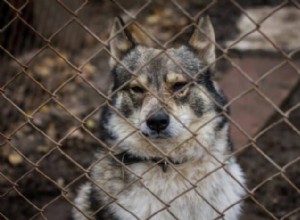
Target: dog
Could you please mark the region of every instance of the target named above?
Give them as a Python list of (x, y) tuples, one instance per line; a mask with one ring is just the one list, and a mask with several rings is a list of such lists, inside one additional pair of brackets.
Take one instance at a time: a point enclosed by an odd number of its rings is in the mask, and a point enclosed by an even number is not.
[(100, 137), (105, 146), (97, 152), (96, 161), (91, 170), (90, 176), (92, 180), (81, 187), (75, 200), (76, 208), (73, 209), (73, 216), (75, 220), (88, 219), (122, 220), (141, 219), (168, 220), (174, 219), (187, 220), (202, 220), (217, 219), (236, 220), (240, 216), (242, 199), (245, 194), (244, 185), (244, 175), (232, 154), (232, 146), (229, 134), (229, 126), (227, 102), (221, 90), (213, 79), (216, 58), (215, 51), (215, 33), (209, 17), (205, 15), (195, 24), (189, 38), (178, 47), (165, 49), (158, 49), (146, 47), (137, 42), (121, 18), (116, 18), (113, 25), (109, 44), (111, 55), (110, 64), (113, 81), (110, 91), (110, 101), (101, 114), (100, 125)]

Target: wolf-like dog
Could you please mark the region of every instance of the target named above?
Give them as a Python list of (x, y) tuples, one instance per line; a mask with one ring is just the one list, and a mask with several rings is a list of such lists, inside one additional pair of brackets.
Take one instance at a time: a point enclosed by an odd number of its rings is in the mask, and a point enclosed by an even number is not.
[(90, 175), (92, 180), (81, 187), (75, 200), (76, 208), (73, 209), (73, 216), (75, 220), (86, 219), (123, 220), (142, 219), (165, 220), (177, 219), (184, 220), (201, 220), (218, 219), (235, 220), (239, 218), (242, 199), (245, 194), (243, 173), (232, 154), (232, 146), (229, 133), (228, 111), (226, 107), (226, 100), (221, 90), (213, 79), (216, 58), (215, 51), (215, 33), (210, 19), (207, 15), (195, 23), (189, 38), (178, 47), (158, 49), (146, 47), (139, 44), (125, 25), (122, 19), (116, 18), (111, 33), (110, 50), (112, 56), (110, 60), (111, 72), (113, 80), (110, 92), (111, 98), (101, 114), (100, 125), (100, 138), (105, 145), (97, 154), (97, 160), (93, 166)]

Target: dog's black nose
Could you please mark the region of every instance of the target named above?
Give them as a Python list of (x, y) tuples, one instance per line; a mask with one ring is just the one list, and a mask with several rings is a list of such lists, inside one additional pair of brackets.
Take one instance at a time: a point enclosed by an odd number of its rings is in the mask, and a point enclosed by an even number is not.
[(152, 130), (159, 132), (167, 128), (168, 124), (169, 126), (170, 118), (169, 116), (165, 111), (161, 110), (158, 112), (153, 114), (147, 119), (146, 123), (148, 127)]

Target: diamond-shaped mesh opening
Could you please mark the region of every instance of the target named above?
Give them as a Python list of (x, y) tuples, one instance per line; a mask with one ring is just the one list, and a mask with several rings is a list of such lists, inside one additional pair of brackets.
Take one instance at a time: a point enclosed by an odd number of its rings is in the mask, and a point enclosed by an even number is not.
[(82, 72), (81, 76), (98, 89), (105, 94), (106, 94), (109, 88), (109, 84), (111, 83), (111, 75), (109, 74), (110, 70), (109, 64), (110, 54), (106, 51), (104, 49), (103, 45), (98, 45), (91, 50), (89, 49), (85, 51), (83, 57), (79, 58), (77, 62), (78, 62), (78, 66), (80, 66), (82, 70)]
[[(232, 99), (235, 101), (229, 106), (232, 110), (232, 115), (233, 113), (232, 119), (238, 122), (238, 126), (234, 125), (233, 127), (233, 131), (235, 134), (239, 134), (242, 136), (237, 137), (237, 144), (240, 145), (236, 147), (241, 147), (245, 145), (248, 141), (247, 135), (254, 134), (257, 128), (261, 128), (265, 125), (263, 123), (267, 120), (271, 113), (275, 111), (274, 106), (269, 101), (265, 99), (264, 95), (258, 94), (260, 93), (254, 90), (250, 90), (250, 91), (241, 95), (236, 99)], [(248, 104), (254, 101), (252, 100), (256, 100), (255, 101), (256, 108), (250, 108), (252, 107)], [(238, 127), (239, 125), (243, 130), (243, 131)], [(239, 111), (239, 109), (243, 109), (243, 111)]]
[[(38, 212), (36, 209), (23, 198), (19, 195), (12, 189), (6, 196), (2, 197), (0, 197), (1, 204), (0, 211), (5, 217), (9, 219), (14, 218), (22, 219), (25, 216), (32, 216)], [(13, 207), (17, 207), (19, 209), (15, 209), (11, 207), (11, 204), (17, 204)]]
[[(84, 2), (83, 0), (67, 1), (61, 1), (61, 3), (55, 2), (56, 3), (42, 2), (35, 0), (31, 2), (35, 5), (34, 10), (34, 14), (37, 18), (37, 23), (36, 21), (35, 26), (38, 32), (43, 34), (45, 37), (49, 37), (58, 31), (66, 22), (72, 18), (72, 15), (65, 9), (69, 9), (72, 12), (76, 11)], [(48, 10), (43, 13), (39, 13), (40, 10), (44, 10), (46, 9)], [(48, 20), (49, 16), (51, 16), (52, 20)], [(73, 27), (68, 27), (65, 29), (69, 29)]]
[[(32, 148), (30, 150), (37, 149), (36, 147), (48, 146), (50, 148), (56, 143), (59, 139), (64, 137), (67, 133), (71, 131), (71, 129), (79, 125), (79, 124), (71, 115), (64, 111), (64, 115), (59, 113), (64, 109), (56, 103), (52, 101), (42, 106), (37, 113), (35, 113), (32, 120), (32, 124), (23, 127), (17, 131), (13, 138), (17, 143), (21, 143), (22, 138), (25, 141), (20, 145), (27, 145), (27, 140), (29, 141), (27, 146)], [(59, 127), (62, 130), (58, 132)]]
[[(57, 45), (64, 45), (64, 47), (77, 48), (81, 48), (77, 45), (84, 45), (90, 41), (88, 40), (95, 40), (93, 39), (88, 39), (91, 38), (90, 34), (86, 31), (85, 31), (83, 27), (74, 21), (68, 21), (70, 22), (66, 22), (64, 26), (59, 29), (55, 31), (55, 35), (52, 39), (53, 43)], [(76, 32), (76, 35), (72, 34)]]
[[(249, 146), (239, 157), (242, 164), (243, 169), (245, 169), (247, 174), (251, 174), (255, 173), (256, 174), (256, 178), (254, 178), (248, 179), (247, 184), (248, 188), (251, 189), (255, 187), (266, 179), (271, 176), (275, 173), (278, 172), (277, 168), (269, 162), (267, 158), (266, 158), (252, 146)], [(257, 167), (261, 167), (258, 170)]]
[[(41, 84), (37, 81), (33, 81), (33, 73), (29, 70), (25, 72), (21, 72), (18, 76), (14, 78), (13, 82), (12, 82), (5, 87), (4, 92), (8, 100), (9, 104), (4, 104), (11, 109), (15, 108), (16, 109), (20, 108), (24, 112), (29, 115), (45, 101), (50, 98), (50, 96)], [(27, 102), (23, 101), (26, 96)], [(8, 106), (11, 105), (11, 107)]]
[[(42, 173), (56, 183), (50, 186), (48, 182), (49, 187), (62, 187), (60, 188), (66, 187), (73, 181), (77, 178), (83, 173), (82, 169), (74, 164), (68, 157), (72, 157), (72, 158), (76, 159), (72, 153), (74, 153), (71, 151), (66, 149), (65, 148), (63, 152), (57, 149), (55, 149), (55, 150), (48, 154), (40, 160), (39, 165), (39, 169)], [(90, 161), (85, 161), (85, 163), (81, 161), (80, 160), (82, 166), (88, 167)], [(42, 184), (44, 180), (43, 179), (41, 180), (34, 180), (38, 183), (41, 181)], [(89, 155), (81, 154), (84, 155), (87, 159)], [(68, 176), (65, 175), (65, 173), (68, 173)]]
[[(26, 155), (22, 153), (22, 150), (19, 150), (18, 147), (11, 144), (6, 144), (2, 146), (3, 150), (3, 156), (2, 154), (1, 159), (3, 162), (3, 166), (0, 167), (3, 180), (7, 180), (5, 182), (6, 189), (4, 186), (4, 191), (6, 191), (16, 183), (21, 180), (24, 176), (25, 175), (26, 177), (27, 172), (34, 168), (34, 166), (30, 160)], [(19, 170), (16, 173), (15, 170)]]
[(73, 162), (77, 163), (82, 167), (86, 169), (92, 164), (95, 158), (95, 154), (94, 152), (101, 148), (102, 143), (100, 139), (98, 139), (97, 134), (93, 134), (92, 129), (88, 127), (89, 125), (85, 128), (86, 129), (80, 128), (75, 130), (62, 141), (62, 149), (71, 162)]
[[(1, 126), (0, 130), (1, 134), (3, 134), (0, 136), (1, 144), (3, 140), (4, 142), (4, 138), (2, 135), (3, 135), (7, 136), (13, 131), (20, 126), (26, 121), (26, 117), (19, 112), (18, 109), (11, 105), (8, 100), (1, 96), (0, 99), (0, 104), (3, 106), (5, 106), (5, 108), (1, 109)], [(12, 122), (14, 123), (10, 123), (10, 121)]]
[[(24, 188), (24, 185), (28, 185), (29, 182), (31, 187), (27, 187), (25, 191), (22, 191), (23, 195), (28, 198), (36, 198), (37, 200), (36, 204), (38, 207), (42, 207), (43, 203), (42, 202), (38, 202), (39, 196), (41, 194), (51, 194), (57, 196), (58, 196), (60, 192), (59, 187), (54, 184), (48, 177), (46, 178), (44, 174), (41, 173), (34, 170), (21, 180), (18, 182), (19, 187)], [(48, 201), (44, 201), (45, 203)]]
[[(299, 188), (300, 187), (300, 183), (299, 178), (296, 177), (299, 175), (299, 169), (296, 168), (299, 166), (299, 159), (294, 161), (292, 162), (294, 163), (289, 164), (288, 168), (286, 170), (286, 175), (291, 181), (295, 186)], [(299, 203), (299, 197), (299, 195), (296, 200), (297, 201), (298, 201), (294, 203)]]
[[(297, 108), (296, 109), (294, 105), (293, 108), (294, 109), (290, 112), (290, 116), (289, 119), (290, 117), (289, 123), (290, 121), (290, 127), (294, 129), (297, 134), (298, 135), (300, 128), (300, 124), (298, 118), (299, 120), (300, 111), (300, 107), (298, 104), (298, 108), (296, 105)], [(296, 99), (297, 101), (297, 98)], [(295, 135), (296, 137), (296, 134)]]
[(71, 81), (74, 81), (68, 85), (64, 86), (57, 94), (57, 98), (56, 99), (59, 103), (64, 108), (68, 110), (70, 114), (72, 114), (81, 119), (85, 118), (89, 114), (93, 111), (100, 105), (102, 104), (104, 100), (103, 98), (104, 94), (99, 90), (95, 89), (94, 85), (89, 84), (87, 80), (80, 77), (77, 77)]
[[(2, 198), (3, 210), (9, 210), (7, 207), (12, 203), (16, 203), (21, 205), (20, 209), (18, 214), (21, 219), (25, 216), (32, 216), (38, 213), (38, 209), (49, 202), (53, 196), (59, 196), (60, 192), (59, 188), (53, 185), (53, 183), (37, 171), (33, 170), (33, 171), (29, 173), (20, 180), (16, 189), (12, 189), (7, 195)], [(16, 215), (12, 212), (11, 213), (7, 212), (7, 215), (11, 218)]]
[[(33, 162), (36, 162), (43, 154), (47, 152), (54, 147), (54, 143), (53, 143), (49, 140), (41, 133), (29, 125), (25, 125), (14, 134), (11, 139), (11, 143), (16, 146), (17, 149), (21, 152)], [(7, 144), (7, 150), (10, 144)]]
[[(285, 122), (281, 122), (281, 123), (272, 128), (259, 138), (257, 144), (267, 155), (271, 157), (273, 161), (277, 163), (278, 165), (282, 166), (286, 164), (294, 159), (298, 156), (297, 151), (298, 153), (298, 144), (300, 140), (300, 138), (298, 134), (287, 124)], [(290, 141), (285, 143), (281, 141), (282, 137), (289, 139)], [(261, 145), (261, 139), (267, 140), (266, 141), (262, 141), (264, 145)], [(269, 135), (272, 135), (272, 138), (269, 137)], [(281, 152), (279, 156), (278, 152)], [(278, 134), (276, 135), (274, 137), (274, 134)]]
[[(29, 23), (33, 22), (32, 7), (31, 3), (18, 1), (8, 2), (13, 5), (10, 5), (3, 1), (1, 1), (1, 9), (6, 13), (1, 13), (0, 29), (2, 29), (0, 33), (0, 43), (6, 50), (15, 55), (24, 53), (31, 49), (41, 45), (42, 41), (22, 20)], [(22, 13), (20, 17), (18, 17), (16, 11), (18, 8)], [(0, 50), (0, 55), (5, 54), (4, 50)], [(13, 3), (17, 3), (14, 7)]]
[[(54, 218), (61, 219), (66, 219), (70, 218), (71, 211), (73, 206), (65, 199), (61, 197), (58, 197), (58, 199), (56, 199), (47, 204), (46, 205), (44, 209), (46, 211), (44, 211), (33, 217), (31, 218), (34, 219), (39, 219), (43, 218), (50, 219), (56, 219)], [(56, 212), (55, 213), (51, 210), (56, 210)]]
[[(282, 217), (286, 214), (292, 211), (297, 208), (298, 208), (299, 200), (299, 192), (292, 187), (285, 179), (280, 176), (274, 178), (259, 189), (257, 191), (255, 195), (255, 196), (259, 202), (263, 205), (272, 213), (278, 218)], [(262, 194), (267, 195), (265, 196), (261, 196)], [(294, 204), (292, 205), (285, 205), (287, 204)]]
[(49, 91), (52, 92), (60, 86), (63, 82), (67, 81), (67, 79), (76, 74), (76, 71), (67, 63), (70, 59), (70, 54), (63, 51), (58, 50), (59, 54), (58, 54), (53, 50), (49, 48), (46, 48), (35, 55), (30, 61), (27, 66), (28, 68), (28, 74), (29, 74), (40, 83)]
[[(299, 68), (296, 67), (300, 65), (300, 61), (299, 59), (295, 59), (292, 63), (293, 64), (286, 63), (281, 66), (281, 62), (279, 68), (276, 68), (277, 65), (275, 65), (276, 70), (272, 71), (264, 71), (265, 75), (262, 77), (264, 77), (258, 84), (258, 85), (260, 89), (268, 99), (277, 105), (280, 106), (280, 104), (279, 100), (282, 100), (281, 97), (285, 97), (289, 92), (289, 89), (292, 85), (292, 87), (296, 86), (297, 82), (300, 78), (299, 74), (297, 73), (298, 69)], [(282, 73), (284, 73), (284, 80), (281, 79)]]

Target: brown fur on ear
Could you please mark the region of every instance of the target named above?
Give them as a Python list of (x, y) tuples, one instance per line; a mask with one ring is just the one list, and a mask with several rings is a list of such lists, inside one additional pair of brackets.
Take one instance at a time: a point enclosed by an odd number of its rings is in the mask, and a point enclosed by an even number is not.
[(115, 57), (120, 60), (122, 59), (126, 52), (130, 49), (135, 46), (135, 42), (131, 34), (126, 27), (124, 29), (124, 22), (120, 17), (116, 17), (114, 21), (110, 35), (110, 37), (111, 41), (109, 42), (110, 50), (112, 55), (110, 59), (110, 66), (113, 67), (116, 63)]
[(196, 50), (199, 57), (203, 62), (207, 65), (212, 64), (215, 60), (215, 34), (213, 26), (208, 15), (200, 19), (191, 36), (188, 43), (191, 46)]

